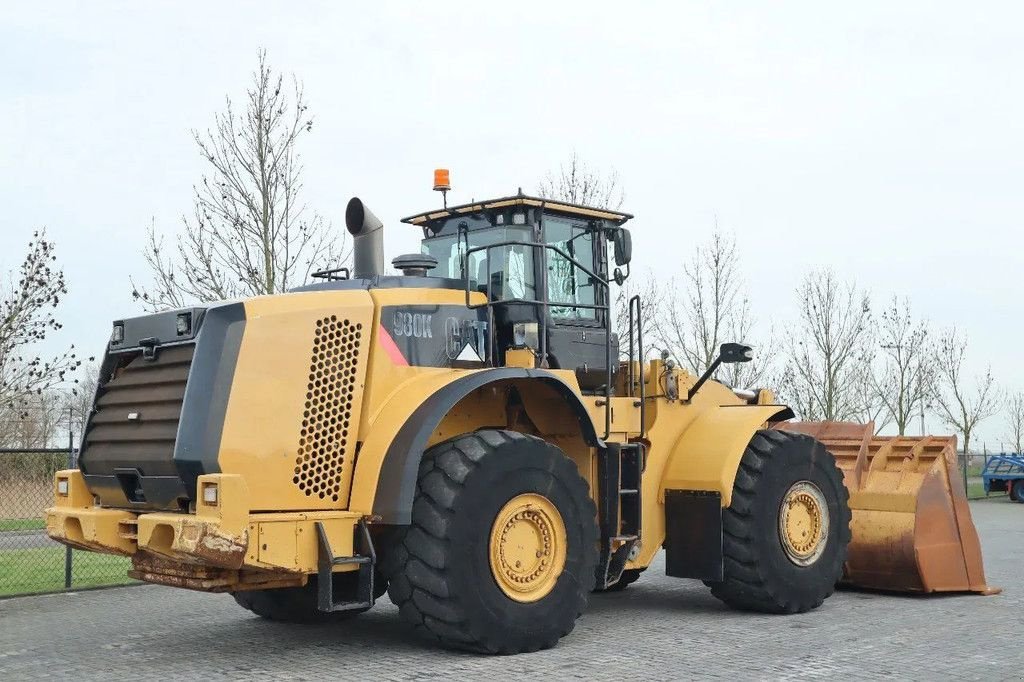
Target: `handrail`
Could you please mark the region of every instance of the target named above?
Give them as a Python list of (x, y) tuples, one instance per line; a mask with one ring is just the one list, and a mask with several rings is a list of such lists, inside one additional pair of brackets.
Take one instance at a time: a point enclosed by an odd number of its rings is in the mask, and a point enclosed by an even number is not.
[[(545, 249), (556, 253), (588, 275), (595, 282), (604, 286), (607, 292), (606, 301), (610, 299), (610, 282), (598, 275), (555, 245), (538, 242), (530, 242), (518, 240), (508, 240), (469, 248), (468, 239), (468, 231), (466, 231), (466, 249), (462, 255), (462, 270), (465, 293), (465, 306), (470, 309), (488, 308), (488, 341), (485, 362), (493, 367), (493, 352), (495, 344), (494, 327), (494, 306), (515, 303), (544, 306), (544, 319), (540, 321), (539, 326), (542, 361), (547, 362), (547, 309), (550, 303), (547, 297), (547, 285), (543, 285), (543, 298), (539, 299), (518, 298), (497, 300), (492, 300), (491, 249), (515, 246)], [(602, 439), (607, 439), (611, 432), (611, 406), (610, 402), (613, 376), (611, 360), (610, 302), (603, 304), (572, 303), (561, 307), (605, 310), (605, 362), (606, 376), (604, 401), (605, 413), (605, 433)], [(469, 272), (469, 255), (482, 251), (485, 253), (486, 271), (486, 301), (481, 304), (472, 304), (470, 300), (471, 296)]]
[[(635, 386), (639, 377), (640, 419), (640, 438), (645, 437), (646, 388), (643, 373), (644, 352), (643, 347), (643, 334), (641, 310), (641, 299), (639, 295), (635, 295), (628, 300), (629, 324), (629, 356), (628, 360), (629, 372), (629, 387), (630, 395), (634, 396)], [(636, 365), (640, 377), (636, 376), (633, 361), (633, 336), (635, 326), (637, 337), (637, 360)], [(635, 307), (635, 322), (634, 319), (634, 303)]]
[[(322, 279), (330, 281), (339, 280), (346, 280), (351, 279), (351, 272), (349, 268), (344, 266), (336, 268), (320, 270), (311, 273), (309, 277), (316, 279)], [(343, 273), (345, 276), (335, 276), (339, 273)]]

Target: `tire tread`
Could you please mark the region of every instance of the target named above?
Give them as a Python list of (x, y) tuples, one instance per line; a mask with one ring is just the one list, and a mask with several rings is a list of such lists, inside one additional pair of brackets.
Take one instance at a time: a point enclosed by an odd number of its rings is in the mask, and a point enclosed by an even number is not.
[[(823, 597), (800, 600), (781, 594), (766, 577), (763, 563), (756, 548), (753, 511), (760, 480), (768, 464), (779, 449), (790, 445), (801, 436), (778, 430), (760, 430), (755, 434), (743, 455), (735, 481), (731, 504), (723, 513), (724, 580), (717, 582), (704, 581), (711, 589), (713, 595), (733, 608), (770, 613), (799, 613), (818, 607), (834, 590), (834, 585), (827, 589)], [(841, 483), (840, 518), (836, 520), (839, 530), (840, 564), (845, 561), (847, 545), (850, 539), (850, 513), (848, 505), (848, 492), (842, 483), (842, 474), (832, 461), (833, 474)]]
[[(505, 430), (485, 429), (457, 437), (433, 447), (423, 455), (410, 527), (387, 552), (386, 575), (390, 583), (389, 594), (405, 620), (425, 631), (447, 646), (487, 653), (515, 653), (552, 647), (573, 629), (575, 618), (569, 619), (557, 637), (543, 642), (536, 642), (512, 649), (497, 633), (476, 631), (472, 622), (462, 612), (446, 570), (451, 548), (447, 537), (453, 522), (453, 507), (467, 480), (492, 451), (512, 441), (530, 439), (554, 448), (535, 436)], [(596, 508), (590, 497), (588, 487), (570, 460), (559, 452), (560, 457), (555, 466), (566, 467), (564, 479), (577, 497), (586, 500), (588, 518), (596, 518)], [(581, 586), (575, 617), (584, 611), (591, 585)], [(596, 544), (596, 524), (593, 538), (584, 538), (585, 543)], [(584, 574), (594, 574), (592, 565)]]

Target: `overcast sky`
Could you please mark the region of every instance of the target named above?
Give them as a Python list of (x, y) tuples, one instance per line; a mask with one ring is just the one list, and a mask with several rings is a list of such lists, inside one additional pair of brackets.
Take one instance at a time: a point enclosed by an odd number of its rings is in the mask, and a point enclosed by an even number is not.
[[(146, 279), (140, 252), (150, 220), (170, 235), (190, 208), (191, 188), (203, 169), (188, 131), (209, 126), (228, 93), (240, 100), (262, 46), (274, 67), (302, 79), (316, 124), (302, 146), (308, 202), (342, 230), (345, 201), (357, 194), (386, 222), (388, 256), (417, 250), (417, 233), (396, 220), (440, 203), (430, 186), (433, 167), (451, 168), (454, 202), (536, 189), (537, 180), (576, 150), (596, 168), (617, 170), (626, 191), (624, 210), (634, 213), (635, 263), (668, 280), (715, 223), (737, 235), (754, 308), (763, 326), (784, 327), (797, 316), (794, 290), (805, 271), (825, 265), (871, 291), (877, 309), (892, 295), (906, 296), (937, 328), (955, 324), (968, 334), (971, 371), (991, 363), (1002, 388), (1024, 390), (1021, 362), (1022, 167), (1024, 156), (1024, 7), (1019, 3), (857, 2), (504, 3), (79, 3), (6, 3), (0, 13), (0, 198), (0, 268), (16, 266), (34, 229), (46, 226), (71, 284), (60, 340), (100, 353), (112, 319), (141, 312), (130, 296), (129, 276)], [(1006, 437), (1002, 414), (981, 426), (979, 436), (990, 443)]]

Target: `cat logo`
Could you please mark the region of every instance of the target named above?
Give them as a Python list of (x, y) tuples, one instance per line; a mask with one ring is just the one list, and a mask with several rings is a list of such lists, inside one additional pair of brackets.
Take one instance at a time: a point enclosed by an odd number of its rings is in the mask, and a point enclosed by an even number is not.
[(461, 319), (454, 317), (447, 317), (445, 324), (446, 351), (449, 359), (455, 359), (459, 354), (466, 342), (465, 343)]
[(412, 313), (397, 311), (394, 314), (392, 331), (395, 337), (424, 338), (433, 338), (432, 329), (432, 315), (423, 313)]
[(446, 354), (449, 359), (455, 361), (471, 363), (481, 363), (482, 360), (474, 348), (473, 342), (476, 336), (474, 323), (469, 320), (464, 320), (454, 317), (448, 317), (445, 323)]

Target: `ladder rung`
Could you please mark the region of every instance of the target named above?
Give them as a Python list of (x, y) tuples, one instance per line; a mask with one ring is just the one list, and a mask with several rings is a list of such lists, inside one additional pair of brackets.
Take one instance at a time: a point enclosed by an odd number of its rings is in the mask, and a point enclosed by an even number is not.
[(336, 557), (331, 560), (332, 565), (357, 564), (366, 564), (372, 561), (370, 557), (358, 555), (357, 556), (343, 557)]
[(638, 494), (639, 491), (636, 489), (622, 489), (619, 491), (621, 496), (622, 495), (633, 495)]
[(613, 536), (611, 539), (612, 542), (625, 542), (639, 539), (637, 535), (620, 535), (618, 536)]

